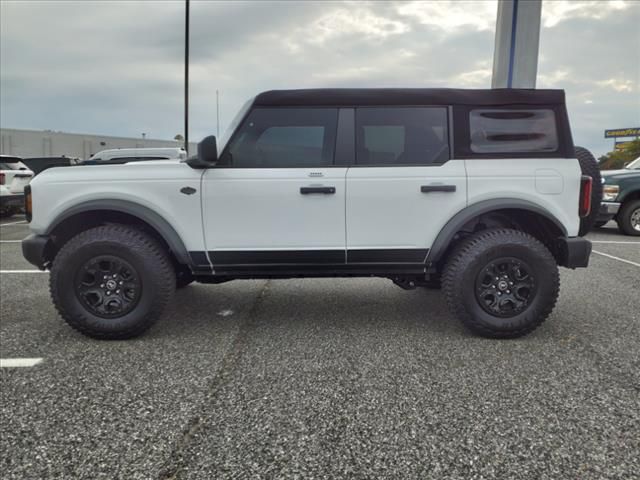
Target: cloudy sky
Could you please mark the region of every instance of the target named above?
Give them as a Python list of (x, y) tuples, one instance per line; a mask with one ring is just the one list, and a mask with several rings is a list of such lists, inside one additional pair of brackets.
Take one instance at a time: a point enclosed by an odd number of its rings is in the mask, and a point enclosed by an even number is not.
[[(320, 87), (490, 87), (495, 23), (497, 7), (495, 1), (377, 2), (234, 2), (192, 1), (191, 101), (190, 140), (197, 140), (216, 131), (215, 90), (220, 90), (221, 131), (246, 99), (266, 89)], [(151, 138), (171, 138), (183, 130), (183, 49), (184, 5), (182, 1), (68, 1), (0, 0), (0, 125), (6, 128), (52, 129), (71, 132), (137, 136), (144, 132)], [(603, 138), (604, 128), (640, 127), (640, 0), (591, 2), (548, 0), (543, 2), (538, 88), (564, 88), (567, 93), (575, 143), (584, 145), (599, 155), (611, 149), (612, 142)]]

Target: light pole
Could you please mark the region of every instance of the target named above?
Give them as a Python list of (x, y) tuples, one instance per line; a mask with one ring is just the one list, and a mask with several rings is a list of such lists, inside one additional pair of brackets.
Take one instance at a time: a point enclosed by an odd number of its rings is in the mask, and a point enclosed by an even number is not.
[(185, 0), (185, 44), (184, 75), (184, 147), (186, 152), (188, 153), (189, 147), (189, 125), (188, 121), (189, 113), (189, 94), (188, 90), (189, 86), (189, 32), (190, 16), (189, 12), (190, 6), (190, 0)]
[(536, 83), (539, 48), (542, 0), (499, 0), (497, 15), (493, 65), (492, 88), (535, 88)]

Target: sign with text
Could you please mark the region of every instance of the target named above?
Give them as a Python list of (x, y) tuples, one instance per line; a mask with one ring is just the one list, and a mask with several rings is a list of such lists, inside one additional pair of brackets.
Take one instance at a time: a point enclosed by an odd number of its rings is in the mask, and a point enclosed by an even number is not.
[(632, 142), (631, 141), (627, 141), (625, 142), (616, 142), (615, 145), (615, 150), (618, 151), (622, 151), (626, 149)]
[(605, 138), (625, 137), (636, 136), (640, 136), (640, 127), (634, 127), (632, 128), (625, 128), (617, 129), (605, 130)]

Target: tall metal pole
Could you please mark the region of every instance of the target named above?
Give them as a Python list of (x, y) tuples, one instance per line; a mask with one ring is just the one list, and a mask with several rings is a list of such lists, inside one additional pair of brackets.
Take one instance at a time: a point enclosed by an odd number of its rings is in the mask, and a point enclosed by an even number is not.
[(189, 92), (189, 31), (190, 16), (189, 12), (190, 6), (190, 0), (185, 0), (185, 52), (184, 69), (185, 67), (184, 76), (184, 116), (184, 147), (186, 152), (188, 153), (189, 147)]
[(497, 15), (493, 65), (492, 88), (535, 88), (538, 62), (542, 0), (499, 0)]

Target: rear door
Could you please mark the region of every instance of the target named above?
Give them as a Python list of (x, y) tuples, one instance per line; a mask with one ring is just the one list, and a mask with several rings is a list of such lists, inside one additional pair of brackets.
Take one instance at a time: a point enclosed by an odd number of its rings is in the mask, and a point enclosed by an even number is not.
[(216, 272), (233, 271), (258, 271), (284, 267), (314, 269), (345, 263), (345, 180), (347, 167), (336, 166), (334, 160), (338, 112), (336, 108), (257, 108), (251, 111), (222, 153), (218, 166), (206, 171), (203, 177), (203, 215), (205, 239), (210, 259)]
[(463, 160), (451, 160), (451, 143), (449, 133), (449, 109), (445, 107), (362, 107), (355, 110), (356, 163), (347, 173), (347, 199), (346, 208), (347, 230), (347, 263), (352, 264), (423, 264), (429, 249), (440, 230), (453, 215), (466, 206), (467, 196), (465, 165)]

